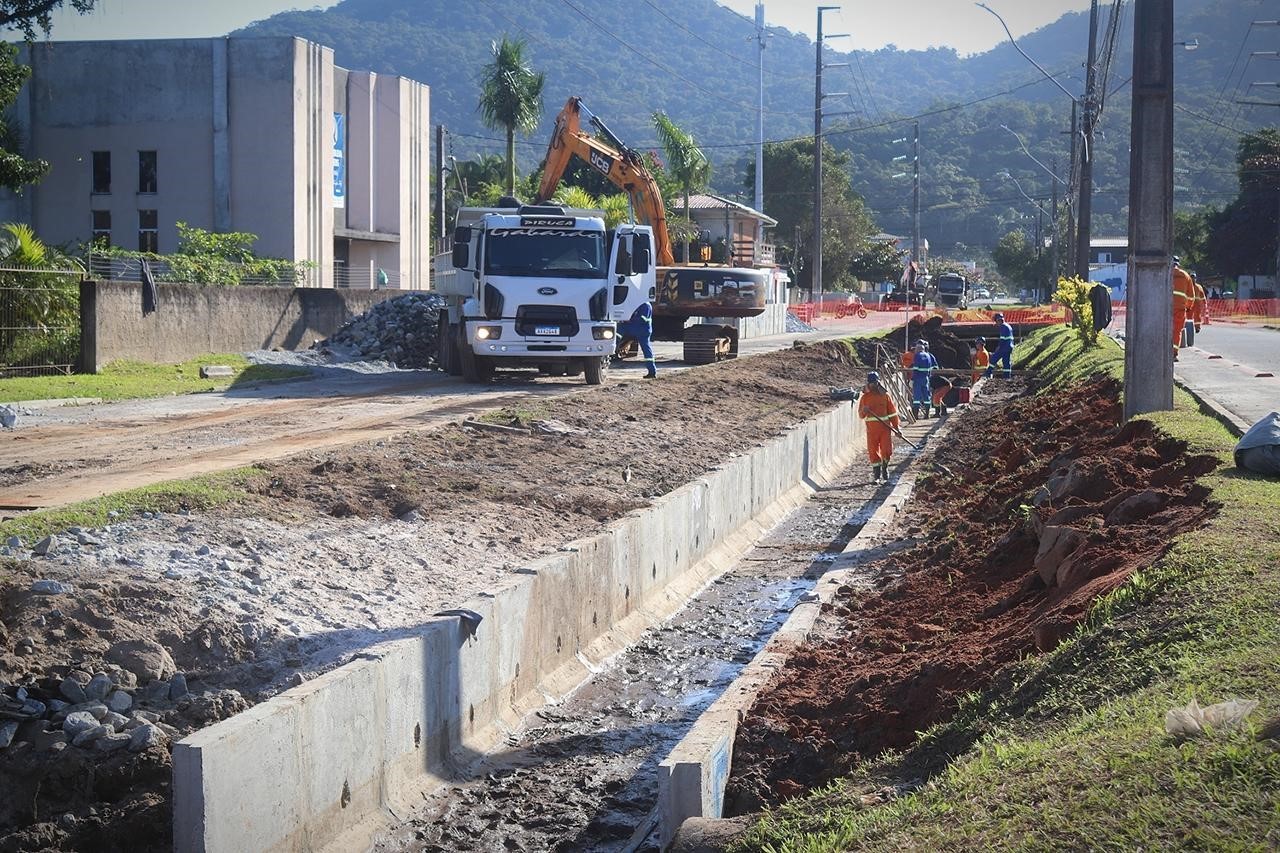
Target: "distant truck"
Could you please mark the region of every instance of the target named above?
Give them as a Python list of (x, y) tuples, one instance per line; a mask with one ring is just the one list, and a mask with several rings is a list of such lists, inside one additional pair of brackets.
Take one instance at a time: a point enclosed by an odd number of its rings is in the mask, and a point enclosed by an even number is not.
[(436, 290), (446, 298), (446, 308), (440, 312), (437, 343), (440, 367), (471, 382), (488, 382), (498, 368), (535, 368), (548, 375), (585, 375), (586, 384), (597, 385), (603, 381), (615, 348), (618, 321), (628, 319), (639, 304), (653, 297), (655, 286), (651, 228), (634, 224), (607, 230), (600, 212), (566, 209), (552, 204), (460, 209), (453, 235), (453, 252), (435, 258)]
[(938, 306), (959, 309), (967, 309), (971, 295), (968, 281), (963, 275), (956, 273), (944, 273), (935, 277), (933, 281), (936, 291), (935, 301)]

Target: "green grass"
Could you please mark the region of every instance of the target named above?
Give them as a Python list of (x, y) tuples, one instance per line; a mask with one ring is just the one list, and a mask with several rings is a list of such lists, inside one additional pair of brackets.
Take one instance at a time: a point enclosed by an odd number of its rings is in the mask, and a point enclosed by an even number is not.
[[(734, 849), (767, 851), (1061, 849), (1276, 849), (1280, 843), (1280, 681), (1280, 483), (1229, 468), (1234, 439), (1220, 423), (1199, 413), (1186, 395), (1178, 395), (1176, 411), (1149, 417), (1161, 431), (1188, 443), (1191, 452), (1217, 454), (1223, 466), (1201, 479), (1222, 509), (1202, 527), (1179, 538), (1162, 560), (1095, 604), (1085, 625), (1058, 649), (1003, 669), (988, 690), (967, 696), (953, 719), (928, 731), (910, 751), (877, 759), (835, 784), (762, 817)], [(1164, 733), (1164, 713), (1195, 698), (1203, 705), (1235, 698), (1258, 699), (1261, 703), (1245, 730), (1178, 742)], [(1027, 343), (1042, 369), (1083, 378), (1094, 364), (1111, 373), (1115, 354), (1085, 352), (1050, 331)], [(928, 779), (917, 791), (883, 804), (863, 804), (862, 796), (889, 783)]]
[[(305, 368), (271, 365), (252, 365), (240, 354), (209, 354), (177, 364), (162, 365), (129, 361), (118, 361), (108, 364), (99, 374), (78, 374), (67, 376), (43, 376), (7, 378), (0, 385), (0, 403), (19, 401), (84, 397), (109, 401), (215, 391), (254, 382), (273, 381), (304, 376), (310, 372)], [(198, 371), (202, 365), (226, 365), (237, 371), (233, 377), (201, 379)]]
[(187, 479), (156, 484), (112, 494), (99, 498), (62, 507), (39, 510), (0, 522), (0, 540), (19, 535), (28, 545), (48, 534), (61, 532), (72, 526), (99, 527), (112, 521), (112, 511), (120, 518), (144, 511), (175, 512), (182, 509), (205, 510), (247, 497), (244, 485), (254, 469), (246, 467)]

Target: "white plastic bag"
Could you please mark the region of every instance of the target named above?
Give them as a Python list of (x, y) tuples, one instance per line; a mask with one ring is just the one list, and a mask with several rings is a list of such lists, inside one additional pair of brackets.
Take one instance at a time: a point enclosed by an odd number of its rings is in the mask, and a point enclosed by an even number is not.
[(1195, 737), (1205, 734), (1207, 729), (1218, 731), (1228, 731), (1239, 727), (1243, 720), (1258, 707), (1259, 702), (1254, 700), (1232, 700), (1212, 705), (1202, 709), (1194, 698), (1186, 707), (1167, 710), (1165, 720), (1166, 732), (1172, 736), (1186, 738)]

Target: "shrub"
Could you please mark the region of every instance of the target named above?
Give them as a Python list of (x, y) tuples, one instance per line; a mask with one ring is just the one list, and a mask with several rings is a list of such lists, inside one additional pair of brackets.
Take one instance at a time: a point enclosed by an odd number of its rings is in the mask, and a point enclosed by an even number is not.
[(1071, 310), (1071, 325), (1083, 345), (1087, 347), (1097, 346), (1098, 332), (1094, 327), (1092, 307), (1089, 297), (1090, 290), (1095, 285), (1078, 277), (1060, 278), (1053, 299), (1058, 303)]

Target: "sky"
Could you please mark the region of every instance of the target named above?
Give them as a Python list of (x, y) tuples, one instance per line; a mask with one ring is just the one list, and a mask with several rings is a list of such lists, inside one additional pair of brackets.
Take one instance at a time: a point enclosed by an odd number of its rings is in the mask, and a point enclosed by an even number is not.
[[(830, 42), (836, 50), (861, 49), (870, 51), (892, 43), (901, 48), (953, 47), (963, 55), (990, 49), (1006, 37), (997, 20), (968, 0), (845, 0), (840, 10), (824, 14), (824, 31), (849, 33), (851, 37)], [(333, 4), (286, 0), (97, 0), (95, 11), (83, 17), (63, 10), (55, 14), (52, 38), (60, 40), (199, 37), (222, 35), (246, 24), (289, 9), (325, 7)], [(1055, 20), (1066, 12), (1087, 9), (1090, 0), (988, 0), (988, 4), (1005, 18), (1014, 33), (1020, 36)], [(773, 0), (765, 3), (766, 23), (814, 36), (817, 0)], [(755, 0), (718, 0), (723, 5), (754, 18)], [(824, 0), (824, 5), (838, 5), (840, 0)]]

